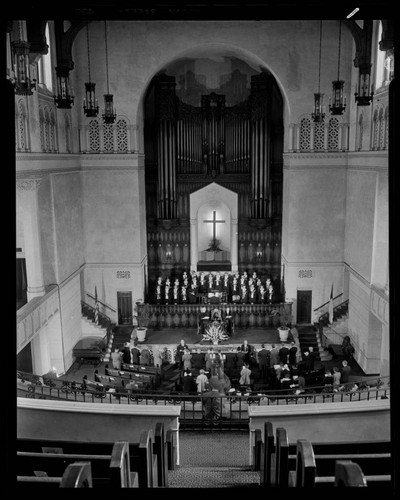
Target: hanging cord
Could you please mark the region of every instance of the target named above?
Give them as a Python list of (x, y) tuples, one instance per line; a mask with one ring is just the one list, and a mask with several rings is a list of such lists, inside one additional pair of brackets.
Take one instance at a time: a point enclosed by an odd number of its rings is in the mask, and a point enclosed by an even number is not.
[(320, 82), (321, 64), (321, 56), (322, 34), (322, 19), (320, 22), (320, 36), (319, 53), (319, 67), (318, 84), (318, 93), (320, 93)]
[(106, 67), (107, 85), (107, 94), (109, 94), (109, 82), (108, 63), (108, 55), (107, 36), (107, 21), (104, 21), (105, 35), (105, 45), (106, 63)]
[(88, 28), (89, 23), (88, 21), (87, 26), (87, 39), (88, 57), (88, 66), (89, 82), (91, 82), (90, 69), (90, 55), (89, 38), (89, 26)]
[(339, 22), (339, 40), (338, 57), (338, 75), (337, 79), (339, 82), (340, 66), (340, 62), (341, 44), (341, 19)]

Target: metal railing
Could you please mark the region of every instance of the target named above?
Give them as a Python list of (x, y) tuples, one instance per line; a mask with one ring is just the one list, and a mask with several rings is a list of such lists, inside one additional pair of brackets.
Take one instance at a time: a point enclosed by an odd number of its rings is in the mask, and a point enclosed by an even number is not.
[(214, 396), (214, 414), (210, 419), (205, 410), (209, 396), (205, 396), (197, 393), (159, 392), (134, 392), (127, 390), (114, 390), (93, 382), (85, 383), (79, 383), (58, 378), (51, 379), (21, 372), (17, 372), (17, 395), (38, 399), (66, 400), (76, 402), (114, 404), (159, 405), (181, 405), (180, 425), (182, 429), (208, 428), (241, 429), (249, 423), (248, 407), (252, 405), (264, 406), (277, 405), (347, 402), (365, 400), (390, 399), (390, 382), (389, 377), (381, 377), (365, 380), (356, 381), (345, 384), (334, 390), (332, 385), (316, 386), (307, 386), (302, 392), (298, 389), (282, 390), (254, 391), (233, 390), (227, 395), (220, 395)]

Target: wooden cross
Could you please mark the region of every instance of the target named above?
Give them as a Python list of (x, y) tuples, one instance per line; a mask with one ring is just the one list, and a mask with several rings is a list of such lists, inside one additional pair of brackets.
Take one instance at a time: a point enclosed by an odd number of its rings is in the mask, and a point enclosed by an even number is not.
[(212, 223), (213, 225), (213, 241), (215, 241), (216, 237), (216, 224), (219, 223), (224, 223), (227, 221), (223, 220), (217, 220), (216, 217), (216, 211), (213, 211), (213, 219), (211, 220), (203, 220), (203, 222), (208, 223)]

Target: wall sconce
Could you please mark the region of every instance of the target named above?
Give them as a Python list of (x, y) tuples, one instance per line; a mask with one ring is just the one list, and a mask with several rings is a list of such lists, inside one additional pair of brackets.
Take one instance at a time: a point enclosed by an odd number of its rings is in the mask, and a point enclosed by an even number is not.
[(169, 250), (167, 250), (166, 253), (166, 258), (169, 262), (172, 258), (172, 252)]

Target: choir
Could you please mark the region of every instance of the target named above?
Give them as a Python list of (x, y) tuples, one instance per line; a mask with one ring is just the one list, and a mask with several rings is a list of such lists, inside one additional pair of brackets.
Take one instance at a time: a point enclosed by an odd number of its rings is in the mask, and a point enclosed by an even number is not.
[(180, 279), (176, 277), (173, 281), (168, 277), (164, 280), (160, 277), (158, 277), (155, 284), (152, 298), (155, 303), (160, 304), (191, 304), (207, 302), (207, 299), (214, 296), (220, 298), (221, 302), (232, 303), (265, 304), (276, 302), (273, 284), (270, 277), (263, 279), (254, 272), (249, 276), (246, 271), (241, 274), (238, 272), (233, 273), (225, 272), (201, 272), (191, 271), (189, 274), (185, 271)]

